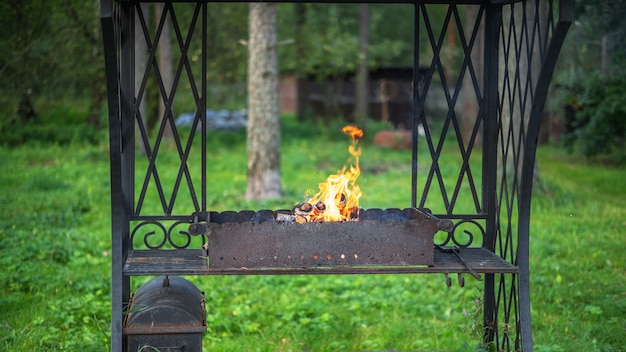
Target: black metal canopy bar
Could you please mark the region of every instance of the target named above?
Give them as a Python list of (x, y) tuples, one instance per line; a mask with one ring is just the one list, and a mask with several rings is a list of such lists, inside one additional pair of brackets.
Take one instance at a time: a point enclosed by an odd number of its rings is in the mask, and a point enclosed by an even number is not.
[[(452, 230), (435, 241), (434, 262), (430, 265), (359, 267), (340, 265), (300, 267), (211, 268), (206, 261), (207, 235), (194, 236), (191, 229), (211, 222), (207, 199), (211, 197), (211, 175), (206, 171), (212, 159), (206, 141), (207, 123), (205, 114), (209, 92), (207, 77), (209, 6), (212, 1), (163, 1), (163, 13), (149, 26), (141, 3), (162, 1), (100, 0), (108, 97), (111, 177), (112, 234), (112, 351), (122, 351), (125, 343), (122, 332), (123, 312), (130, 299), (130, 277), (141, 275), (349, 274), (356, 273), (463, 273), (484, 279), (484, 316), (485, 340), (494, 342), (498, 350), (532, 351), (529, 280), (530, 206), (537, 137), (548, 88), (560, 49), (572, 19), (572, 0), (480, 1), (337, 1), (346, 3), (412, 4), (414, 21), (413, 108), (413, 149), (410, 197), (408, 207), (432, 209), (435, 217), (453, 222)], [(149, 135), (142, 114), (142, 104), (149, 78), (154, 80), (165, 111), (159, 118), (156, 136)], [(166, 85), (157, 58), (164, 25), (171, 26), (175, 56), (173, 83)], [(172, 106), (183, 93), (192, 103), (195, 114), (190, 130), (177, 129)], [(446, 34), (451, 27), (458, 39), (459, 58), (451, 68), (446, 63)], [(461, 115), (469, 113), (463, 103), (468, 100), (477, 106), (469, 135), (462, 135)], [(450, 148), (457, 151), (458, 168), (445, 170), (442, 162)], [(443, 23), (432, 21), (430, 7), (425, 5), (445, 5)], [(425, 108), (436, 95), (444, 104), (439, 113), (431, 113)], [(171, 127), (173, 148), (163, 148), (164, 133)], [(161, 171), (165, 168), (176, 171), (173, 180)], [(276, 2), (330, 3), (326, 1), (281, 1)], [(138, 46), (145, 47), (146, 56), (138, 55)], [(475, 18), (468, 18), (461, 13), (472, 10)], [(183, 16), (178, 12), (181, 6), (189, 7)], [(417, 136), (421, 127), (425, 136)], [(224, 4), (240, 1), (219, 1)]]
[[(198, 1), (188, 0), (170, 0), (167, 2), (176, 3), (188, 3), (192, 2), (197, 3), (250, 3), (257, 2), (280, 3), (316, 3), (321, 4), (344, 3), (361, 3), (384, 4), (438, 4), (447, 5), (451, 4), (460, 5), (487, 5), (485, 4), (498, 5), (509, 4), (523, 1), (521, 0), (440, 0), (428, 0), (424, 1), (408, 0), (394, 0), (390, 1), (374, 0), (366, 0), (362, 1), (356, 0), (344, 0), (332, 1), (328, 0), (324, 1), (306, 0), (296, 0), (258, 1), (228, 0), (221, 0), (217, 1), (205, 0)], [(120, 3), (159, 3), (164, 1), (156, 0), (119, 0)]]

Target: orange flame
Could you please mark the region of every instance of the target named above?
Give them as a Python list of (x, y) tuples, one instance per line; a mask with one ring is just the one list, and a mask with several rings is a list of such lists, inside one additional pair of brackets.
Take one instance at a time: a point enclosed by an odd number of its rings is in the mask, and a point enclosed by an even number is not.
[(301, 216), (308, 221), (339, 221), (354, 220), (358, 217), (359, 199), (362, 194), (359, 187), (356, 182), (360, 174), (359, 159), (362, 150), (357, 146), (359, 139), (363, 137), (363, 131), (359, 128), (355, 126), (346, 126), (342, 128), (342, 132), (350, 136), (352, 140), (352, 144), (348, 148), (350, 154), (354, 159), (354, 164), (349, 166), (344, 165), (342, 169), (337, 172), (337, 174), (331, 175), (323, 182), (319, 183), (319, 192), (306, 202), (299, 205), (294, 209), (297, 215)]

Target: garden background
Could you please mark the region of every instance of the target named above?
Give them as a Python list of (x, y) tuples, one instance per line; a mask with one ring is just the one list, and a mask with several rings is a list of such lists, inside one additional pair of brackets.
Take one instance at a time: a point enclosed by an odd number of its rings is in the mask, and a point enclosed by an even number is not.
[[(0, 86), (0, 263), (0, 348), (7, 351), (108, 351), (110, 307), (110, 192), (103, 64), (97, 1), (8, 1), (0, 4), (1, 31)], [(537, 351), (623, 351), (626, 344), (626, 275), (623, 257), (626, 231), (625, 135), (626, 131), (626, 81), (623, 42), (626, 27), (620, 20), (626, 10), (621, 1), (592, 3), (576, 1), (576, 21), (570, 32), (555, 79), (548, 108), (551, 134), (539, 149), (531, 223), (531, 286), (534, 335)], [(455, 349), (471, 352), (480, 341), (480, 283), (469, 280), (465, 288), (446, 288), (442, 275), (348, 276), (273, 276), (192, 278), (206, 292), (209, 311), (204, 346), (209, 350), (312, 350)], [(283, 178), (285, 197), (269, 201), (245, 202), (246, 130), (212, 132), (208, 140), (215, 155), (227, 156), (213, 166), (221, 175), (223, 192), (215, 203), (216, 210), (281, 208), (293, 204), (309, 186), (319, 182), (319, 174), (334, 170), (343, 157), (330, 152), (345, 149), (345, 140), (338, 132), (346, 117), (327, 116), (322, 124), (312, 117), (281, 116)], [(357, 15), (345, 5), (332, 5), (330, 12), (312, 5), (306, 9), (309, 36), (304, 43), (332, 42), (303, 63), (296, 60), (293, 45), (280, 48), (281, 69), (287, 74), (297, 70), (322, 76), (355, 69)], [(246, 4), (216, 7), (212, 79), (229, 92), (245, 80), (245, 49), (238, 41), (247, 36)], [(373, 144), (374, 133), (390, 127), (381, 121), (371, 121), (362, 144), (368, 159), (363, 158), (365, 203), (378, 207), (397, 205), (392, 182), (410, 173), (410, 151), (385, 148)], [(384, 7), (371, 16), (370, 67), (403, 66), (412, 48), (384, 25), (394, 21), (402, 28), (403, 8)], [(287, 5), (279, 7), (279, 38), (290, 39), (299, 9)], [(216, 93), (214, 106), (232, 109), (245, 106), (245, 97), (233, 100)], [(299, 152), (313, 142), (329, 147), (313, 156)], [(303, 176), (303, 167), (319, 171)]]

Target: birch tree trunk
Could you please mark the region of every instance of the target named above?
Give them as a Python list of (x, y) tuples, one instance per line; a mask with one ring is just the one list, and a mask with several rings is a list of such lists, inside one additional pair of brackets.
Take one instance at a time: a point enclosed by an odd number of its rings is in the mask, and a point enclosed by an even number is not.
[(276, 27), (277, 11), (277, 5), (270, 3), (249, 3), (249, 35), (248, 48), (249, 52), (248, 73), (248, 116), (247, 139), (247, 155), (248, 159), (247, 172), (248, 177), (246, 195), (246, 200), (276, 198), (281, 196), (280, 151), (280, 138), (278, 84), (277, 59), (276, 51), (277, 41)]

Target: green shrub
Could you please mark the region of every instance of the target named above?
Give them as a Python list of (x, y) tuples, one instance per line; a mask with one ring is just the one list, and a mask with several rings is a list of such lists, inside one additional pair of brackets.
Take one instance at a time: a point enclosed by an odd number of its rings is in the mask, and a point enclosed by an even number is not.
[(4, 145), (12, 147), (27, 143), (34, 144), (48, 144), (67, 145), (73, 142), (84, 142), (92, 144), (96, 144), (101, 139), (102, 133), (85, 123), (81, 124), (22, 124), (14, 123), (7, 126), (3, 126), (0, 138)]
[[(0, 117), (0, 144), (9, 147), (13, 147), (25, 144), (46, 145), (67, 145), (71, 143), (80, 143), (97, 144), (105, 138), (105, 129), (97, 129), (87, 122), (89, 104), (83, 101), (76, 101), (62, 102), (40, 99), (35, 102), (36, 115), (25, 121), (18, 118), (15, 114), (1, 110), (4, 115)], [(0, 101), (0, 109), (4, 107)]]
[(579, 152), (588, 157), (607, 156), (615, 161), (623, 163), (626, 159), (626, 74), (611, 76), (598, 73), (590, 76), (587, 80), (582, 82), (582, 91), (576, 94), (574, 102), (570, 104), (575, 110), (573, 128), (566, 137), (566, 142), (569, 148)]

